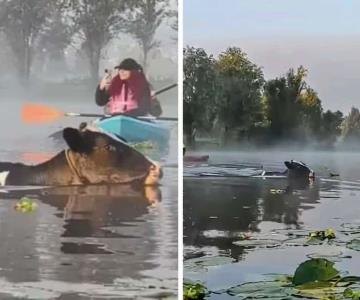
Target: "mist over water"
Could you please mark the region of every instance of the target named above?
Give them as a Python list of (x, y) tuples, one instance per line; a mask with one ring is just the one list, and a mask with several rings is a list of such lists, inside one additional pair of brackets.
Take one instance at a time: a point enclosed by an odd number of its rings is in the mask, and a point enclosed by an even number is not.
[[(122, 185), (36, 189), (25, 187), (12, 188), (4, 187), (0, 189), (0, 237), (2, 242), (0, 260), (0, 299), (99, 299), (160, 298), (165, 295), (170, 299), (175, 299), (177, 295), (177, 163), (177, 122), (166, 123), (171, 132), (168, 152), (160, 154), (160, 162), (163, 166), (164, 175), (161, 187), (153, 189), (136, 189)], [(44, 49), (36, 49), (33, 55), (29, 81), (23, 83), (16, 69), (16, 58), (4, 34), (0, 30), (0, 64), (2, 70), (0, 74), (0, 94), (2, 117), (0, 121), (0, 161), (21, 162), (28, 164), (40, 163), (64, 149), (65, 143), (57, 143), (48, 136), (68, 126), (78, 128), (81, 122), (91, 122), (94, 118), (61, 117), (53, 121), (36, 124), (24, 123), (21, 117), (21, 108), (24, 103), (37, 103), (44, 104), (64, 112), (93, 113), (103, 114), (103, 107), (96, 106), (94, 96), (97, 83), (91, 82), (89, 62), (85, 52), (81, 50), (81, 41), (75, 37), (73, 43), (66, 48), (62, 58), (49, 57)], [(174, 22), (173, 17), (162, 24), (154, 37), (161, 42), (158, 48), (150, 52), (146, 74), (155, 91), (177, 82), (177, 33), (168, 27)], [(142, 62), (142, 51), (134, 39), (124, 34), (119, 34), (103, 48), (100, 61), (98, 79), (103, 77), (105, 68), (112, 70), (123, 59), (130, 57)], [(177, 117), (177, 88), (157, 96), (163, 108), (163, 117)], [(25, 214), (15, 210), (15, 206), (24, 195), (37, 204), (37, 209)], [(171, 10), (177, 8), (175, 1), (170, 1)]]
[[(338, 269), (349, 274), (357, 274), (356, 263), (360, 258), (358, 252), (339, 246), (325, 244), (306, 247), (291, 241), (294, 235), (308, 235), (310, 231), (334, 228), (337, 238), (342, 239), (345, 224), (358, 224), (360, 220), (358, 216), (357, 202), (360, 188), (360, 154), (356, 152), (299, 150), (288, 150), (284, 147), (279, 149), (235, 150), (200, 150), (194, 154), (209, 154), (210, 158), (208, 163), (189, 163), (184, 165), (184, 250), (185, 256), (184, 278), (202, 281), (208, 289), (217, 293), (209, 295), (209, 299), (233, 299), (225, 290), (243, 283), (269, 279), (269, 274), (287, 274), (292, 275), (299, 264), (314, 255), (334, 260)], [(307, 180), (291, 180), (287, 178), (255, 178), (250, 176), (260, 170), (273, 171), (282, 171), (286, 169), (283, 161), (293, 159), (302, 161), (315, 171), (316, 177), (314, 183)], [(258, 242), (258, 246), (242, 246), (240, 241), (243, 234)], [(332, 177), (331, 173), (339, 176)]]
[[(0, 204), (0, 233), (3, 249), (0, 259), (1, 287), (0, 298), (15, 299), (26, 297), (30, 299), (53, 299), (59, 297), (63, 299), (84, 299), (95, 296), (103, 298), (122, 296), (131, 298), (136, 296), (149, 297), (148, 286), (155, 286), (152, 295), (168, 294), (170, 298), (176, 298), (177, 282), (177, 217), (177, 162), (177, 123), (167, 124), (171, 131), (170, 150), (159, 159), (164, 166), (164, 175), (158, 196), (154, 198), (154, 191), (150, 192), (150, 202), (144, 191), (133, 191), (125, 187), (107, 186), (27, 191), (7, 191), (2, 189)], [(78, 128), (80, 122), (85, 121), (91, 122), (92, 118), (61, 118), (55, 122), (36, 124), (27, 124), (22, 122), (20, 116), (20, 108), (24, 98), (56, 107), (64, 111), (88, 112), (101, 113), (102, 109), (95, 106), (93, 92), (85, 91), (81, 89), (73, 91), (59, 89), (49, 92), (45, 102), (45, 93), (35, 92), (23, 98), (24, 94), (4, 96), (3, 105), (8, 108), (0, 122), (1, 132), (0, 161), (23, 162), (27, 164), (39, 163), (63, 149), (64, 143), (59, 145), (49, 138), (49, 135), (67, 126)], [(14, 206), (23, 196), (29, 196), (39, 207), (33, 212), (25, 214), (15, 211)], [(165, 115), (176, 116), (176, 100), (168, 94), (161, 97)]]

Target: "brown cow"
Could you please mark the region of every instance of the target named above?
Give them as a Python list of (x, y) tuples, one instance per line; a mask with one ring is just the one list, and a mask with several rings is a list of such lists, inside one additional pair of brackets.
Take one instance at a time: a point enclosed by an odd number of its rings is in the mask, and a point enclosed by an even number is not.
[(0, 185), (33, 185), (58, 186), (90, 184), (111, 183), (127, 183), (138, 182), (145, 185), (153, 185), (158, 183), (162, 176), (162, 172), (160, 166), (147, 158), (142, 154), (119, 139), (113, 136), (100, 131), (96, 131), (85, 128), (81, 130), (66, 127), (63, 131), (63, 137), (69, 148), (62, 151), (46, 162), (36, 165), (27, 165), (20, 163), (14, 163), (4, 162), (0, 163)]

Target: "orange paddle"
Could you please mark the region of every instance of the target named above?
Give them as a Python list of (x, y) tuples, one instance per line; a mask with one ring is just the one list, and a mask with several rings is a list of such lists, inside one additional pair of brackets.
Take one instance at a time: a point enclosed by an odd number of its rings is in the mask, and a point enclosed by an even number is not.
[[(21, 111), (21, 118), (23, 122), (30, 123), (37, 123), (50, 122), (65, 116), (74, 117), (110, 117), (111, 115), (102, 114), (82, 113), (68, 112), (64, 112), (53, 107), (47, 105), (36, 103), (27, 103), (22, 106)], [(160, 117), (156, 118), (143, 116), (145, 117), (136, 117), (137, 119), (146, 120), (152, 120), (152, 119), (168, 121), (177, 121), (177, 118), (167, 117)], [(175, 83), (156, 91), (154, 95), (158, 95), (173, 88), (178, 85)]]
[(31, 103), (27, 103), (22, 106), (21, 113), (21, 118), (24, 122), (31, 123), (37, 123), (48, 122), (53, 121), (65, 115), (64, 113), (52, 107), (46, 105), (40, 104)]
[(22, 106), (21, 111), (21, 118), (23, 122), (30, 123), (39, 123), (55, 121), (55, 120), (66, 116), (95, 117), (106, 117), (110, 115), (98, 114), (86, 114), (78, 113), (64, 112), (53, 107), (47, 105), (35, 103), (27, 103)]

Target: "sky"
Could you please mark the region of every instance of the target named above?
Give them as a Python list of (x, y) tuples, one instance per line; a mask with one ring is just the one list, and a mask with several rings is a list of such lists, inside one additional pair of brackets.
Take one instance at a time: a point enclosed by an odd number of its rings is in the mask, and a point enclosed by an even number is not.
[(254, 63), (262, 67), (266, 79), (274, 78), (285, 74), (289, 68), (296, 68), (301, 64), (309, 70), (307, 81), (311, 87), (317, 91), (325, 109), (340, 110), (347, 113), (352, 106), (360, 107), (360, 96), (358, 87), (360, 83), (360, 0), (216, 0), (184, 0), (184, 45), (204, 48), (208, 53), (216, 56), (230, 46), (240, 47)]

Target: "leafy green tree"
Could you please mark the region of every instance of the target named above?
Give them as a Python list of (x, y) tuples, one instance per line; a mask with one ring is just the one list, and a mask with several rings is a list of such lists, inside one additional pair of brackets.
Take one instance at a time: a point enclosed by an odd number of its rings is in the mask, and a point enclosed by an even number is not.
[(223, 86), (224, 94), (223, 100), (220, 104), (220, 118), (223, 124), (225, 131), (225, 138), (228, 136), (231, 130), (238, 130), (245, 135), (247, 135), (255, 123), (262, 121), (263, 117), (262, 112), (262, 106), (261, 99), (263, 87), (265, 82), (261, 68), (256, 65), (249, 60), (244, 52), (239, 48), (231, 47), (220, 54), (217, 63), (217, 68), (221, 77)]
[(208, 130), (212, 128), (212, 123), (216, 114), (217, 104), (217, 100), (220, 96), (221, 91), (215, 66), (215, 61), (212, 55), (209, 56), (202, 48), (187, 47), (184, 51), (184, 88), (183, 92), (184, 108), (184, 132), (188, 138), (187, 143), (191, 145), (194, 141), (193, 131), (197, 129), (206, 129)]
[(325, 145), (323, 146), (332, 147), (333, 147), (338, 137), (340, 136), (341, 132), (341, 125), (343, 121), (343, 116), (342, 112), (338, 111), (334, 112), (327, 110), (326, 112), (322, 114), (321, 129), (321, 134), (320, 139)]
[(303, 91), (301, 91), (299, 96), (298, 101), (300, 105), (300, 127), (298, 130), (302, 129), (303, 139), (309, 138), (313, 139), (314, 138), (318, 138), (321, 132), (322, 112), (322, 108), (321, 101), (319, 98), (317, 93), (310, 87), (306, 87)]
[[(294, 120), (290, 118), (288, 113), (287, 115), (287, 111), (292, 111), (293, 103), (289, 102), (289, 98), (287, 93), (286, 84), (286, 80), (283, 76), (282, 78), (278, 78), (268, 81), (265, 85), (264, 97), (265, 97), (267, 112), (267, 118), (269, 122), (269, 132), (271, 136), (275, 136), (279, 138), (283, 137), (285, 135), (286, 127), (284, 127)], [(291, 126), (294, 127), (294, 125)], [(286, 128), (289, 129), (289, 127)]]
[(307, 70), (301, 66), (296, 70), (290, 69), (285, 76), (268, 81), (265, 86), (264, 96), (266, 100), (267, 114), (267, 118), (269, 121), (269, 129), (271, 137), (299, 139), (303, 140), (309, 137), (316, 137), (319, 133), (321, 125), (322, 108), (321, 101), (315, 91), (307, 85), (305, 79), (307, 75)]

